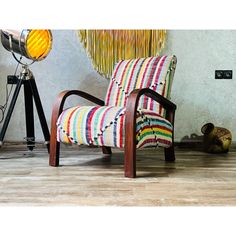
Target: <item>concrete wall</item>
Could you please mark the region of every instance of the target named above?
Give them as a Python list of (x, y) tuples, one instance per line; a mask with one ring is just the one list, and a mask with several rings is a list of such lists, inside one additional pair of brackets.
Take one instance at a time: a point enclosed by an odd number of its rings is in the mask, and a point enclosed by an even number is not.
[[(178, 58), (178, 63), (173, 85), (172, 96), (172, 100), (177, 104), (178, 108), (176, 115), (176, 136), (177, 140), (181, 140), (184, 136), (194, 134), (201, 135), (200, 128), (207, 122), (211, 122), (218, 126), (225, 127), (232, 131), (234, 142), (236, 139), (236, 128), (235, 123), (236, 105), (236, 73), (236, 31), (222, 30), (217, 31), (201, 30), (187, 31), (179, 30), (168, 31), (168, 40), (166, 52), (175, 54)], [(233, 80), (218, 80), (214, 79), (216, 69), (233, 69)]]
[[(172, 100), (177, 104), (178, 108), (176, 115), (176, 140), (180, 141), (185, 135), (189, 136), (194, 133), (200, 135), (200, 127), (207, 122), (212, 122), (219, 126), (223, 126), (229, 129), (233, 132), (233, 140), (235, 140), (236, 132), (236, 128), (234, 125), (236, 93), (234, 93), (236, 86), (236, 81), (235, 77), (231, 80), (214, 80), (214, 71), (217, 69), (230, 69), (234, 70), (236, 65), (236, 31), (209, 31), (169, 30), (168, 34), (167, 47), (163, 53), (169, 53), (177, 55), (178, 63), (173, 85), (172, 96)], [(49, 127), (50, 127), (51, 110), (54, 99), (59, 92), (66, 89), (78, 89), (87, 91), (103, 99), (109, 82), (104, 79), (93, 69), (92, 65), (78, 39), (75, 31), (67, 30), (58, 30), (53, 32), (53, 49), (47, 58), (43, 61), (34, 64), (30, 67), (35, 76), (41, 98)], [(23, 90), (22, 90), (16, 105), (13, 116), (6, 134), (5, 140), (12, 141), (22, 141), (25, 136), (25, 124)], [(5, 103), (5, 90), (6, 78), (8, 74), (13, 74), (17, 64), (9, 53), (0, 44), (0, 104)], [(35, 115), (36, 136), (36, 140), (42, 141), (43, 137), (37, 115)], [(90, 104), (82, 99), (73, 98), (68, 102), (75, 104), (77, 101), (84, 104)]]

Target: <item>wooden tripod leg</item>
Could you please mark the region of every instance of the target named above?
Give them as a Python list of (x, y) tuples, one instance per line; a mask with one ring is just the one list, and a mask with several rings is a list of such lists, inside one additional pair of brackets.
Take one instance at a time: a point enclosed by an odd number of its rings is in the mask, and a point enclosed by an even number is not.
[(32, 77), (29, 81), (31, 88), (31, 89), (34, 99), (40, 122), (44, 137), (45, 141), (47, 145), (48, 153), (50, 150), (49, 144), (50, 136), (50, 135), (46, 119), (43, 109), (42, 105), (38, 91), (36, 84), (35, 79)]
[(31, 88), (29, 82), (29, 80), (25, 80), (24, 83), (24, 91), (25, 109), (26, 128), (26, 137), (27, 145), (28, 149), (32, 151), (35, 146), (35, 136), (34, 125), (34, 121), (33, 102), (33, 98)]

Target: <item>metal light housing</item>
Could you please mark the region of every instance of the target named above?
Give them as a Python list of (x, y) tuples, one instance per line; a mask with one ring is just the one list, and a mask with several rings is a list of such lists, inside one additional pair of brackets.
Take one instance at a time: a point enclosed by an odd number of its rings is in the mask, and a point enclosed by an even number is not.
[(14, 52), (34, 61), (40, 61), (46, 58), (50, 51), (52, 47), (52, 35), (50, 30), (45, 30), (25, 29), (21, 31), (15, 30), (1, 30), (1, 40), (2, 44), (6, 50), (11, 51), (14, 55)]

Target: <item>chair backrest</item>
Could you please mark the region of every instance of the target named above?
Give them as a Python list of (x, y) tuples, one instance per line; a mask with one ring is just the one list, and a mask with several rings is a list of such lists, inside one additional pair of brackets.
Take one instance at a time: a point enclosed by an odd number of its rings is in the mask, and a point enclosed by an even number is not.
[[(169, 99), (175, 67), (177, 61), (175, 56), (168, 56), (160, 56), (154, 57), (133, 59), (127, 60), (122, 60), (117, 63), (114, 68), (112, 76), (107, 92), (105, 100), (105, 106), (116, 106), (125, 107), (127, 100), (129, 94), (135, 89), (145, 88), (149, 88), (155, 91), (165, 97)], [(151, 99), (145, 96), (140, 98), (139, 108), (148, 109), (157, 112), (162, 115), (165, 113), (162, 107)]]

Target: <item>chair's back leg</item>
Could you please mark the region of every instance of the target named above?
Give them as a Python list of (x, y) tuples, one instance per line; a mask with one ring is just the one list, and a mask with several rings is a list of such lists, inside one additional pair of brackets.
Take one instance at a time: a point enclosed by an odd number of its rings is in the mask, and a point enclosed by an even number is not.
[(175, 157), (174, 142), (174, 123), (175, 115), (175, 111), (168, 111), (166, 114), (166, 119), (171, 122), (172, 126), (173, 126), (172, 137), (172, 144), (169, 148), (165, 148), (165, 161), (169, 162), (173, 162), (175, 161)]
[(50, 145), (50, 150), (49, 165), (54, 167), (59, 165), (60, 146), (60, 144), (58, 141), (57, 143), (57, 131), (56, 118), (57, 118), (53, 113), (51, 124), (51, 128)]
[(165, 161), (170, 162), (174, 162), (175, 160), (175, 159), (174, 144), (174, 142), (171, 147), (167, 148), (164, 149), (165, 153)]
[(111, 148), (110, 147), (102, 146), (102, 150), (103, 154), (107, 154), (110, 155), (112, 154)]

